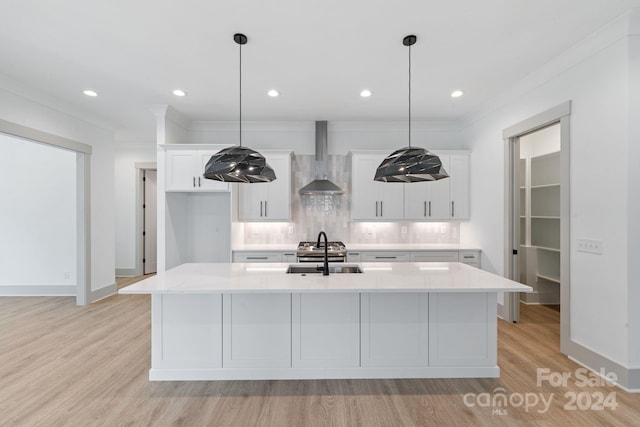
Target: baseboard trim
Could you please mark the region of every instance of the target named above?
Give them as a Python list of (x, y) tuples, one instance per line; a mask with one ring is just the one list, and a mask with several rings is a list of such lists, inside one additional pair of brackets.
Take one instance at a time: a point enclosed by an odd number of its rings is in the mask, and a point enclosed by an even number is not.
[(134, 277), (137, 275), (136, 268), (116, 268), (115, 273), (116, 277)]
[(76, 296), (77, 290), (76, 285), (48, 285), (22, 284), (20, 285), (0, 285), (0, 296)]
[(559, 295), (557, 296), (536, 292), (521, 294), (520, 302), (529, 305), (560, 305)]
[(115, 283), (99, 289), (94, 291), (92, 289), (89, 300), (89, 303), (93, 303), (113, 295), (117, 293), (117, 287)]
[(573, 361), (598, 374), (602, 368), (607, 373), (615, 373), (617, 380), (616, 385), (626, 391), (632, 393), (640, 393), (640, 369), (637, 368), (631, 369), (625, 367), (572, 340), (569, 340), (567, 355)]

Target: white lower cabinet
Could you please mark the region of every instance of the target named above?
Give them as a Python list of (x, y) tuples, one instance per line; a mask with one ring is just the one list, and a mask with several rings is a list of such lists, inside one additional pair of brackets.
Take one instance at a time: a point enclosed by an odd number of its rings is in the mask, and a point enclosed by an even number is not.
[(458, 251), (427, 251), (423, 252), (411, 252), (411, 262), (458, 262), (459, 256)]
[(292, 367), (297, 368), (333, 368), (356, 367), (360, 366), (360, 308), (359, 293), (299, 293), (292, 296)]
[(361, 252), (361, 258), (362, 262), (411, 262), (411, 252), (403, 252), (391, 251), (389, 252)]
[(173, 294), (171, 295), (153, 295), (152, 300), (153, 347), (152, 358), (152, 365), (156, 368), (170, 368), (178, 365), (191, 369), (222, 368), (222, 294)]
[(291, 294), (269, 293), (251, 294), (236, 293), (232, 294), (223, 294), (223, 368), (280, 368), (291, 367)]
[(283, 257), (281, 252), (267, 251), (261, 252), (257, 251), (253, 252), (246, 251), (238, 252), (234, 251), (232, 259), (234, 263), (278, 263), (283, 262)]
[(497, 348), (494, 344), (497, 339), (497, 318), (496, 293), (430, 293), (429, 298), (429, 366), (437, 367), (476, 366), (494, 366), (497, 362)]
[(361, 293), (361, 366), (366, 367), (426, 367), (429, 361), (428, 352), (428, 322), (429, 298), (427, 293)]

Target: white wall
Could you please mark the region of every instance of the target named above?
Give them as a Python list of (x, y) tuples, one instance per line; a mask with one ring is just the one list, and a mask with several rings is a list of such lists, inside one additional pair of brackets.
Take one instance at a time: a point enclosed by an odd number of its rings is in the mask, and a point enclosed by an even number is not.
[[(627, 316), (627, 230), (628, 164), (621, 160), (627, 158), (630, 142), (628, 128), (628, 38), (624, 35), (611, 40), (567, 68), (560, 58), (555, 74), (499, 107), (487, 112), (465, 129), (464, 136), (473, 143), (471, 221), (461, 232), (462, 241), (483, 247), (483, 267), (498, 273), (504, 273), (503, 257), (504, 191), (504, 146), (502, 130), (568, 100), (572, 100), (571, 131), (571, 324), (570, 339), (624, 366), (628, 363)], [(603, 240), (604, 253), (600, 255), (580, 253), (575, 250), (575, 240), (583, 237)]]
[(115, 149), (115, 169), (114, 173), (115, 203), (115, 267), (119, 270), (133, 270), (136, 266), (135, 252), (136, 244), (136, 206), (137, 174), (136, 163), (156, 162), (156, 143), (144, 144), (117, 145)]
[(0, 192), (3, 206), (0, 212), (0, 284), (16, 286), (66, 286), (69, 290), (52, 292), (56, 294), (76, 295), (76, 156), (74, 152), (30, 141), (0, 133), (0, 146), (2, 150), (0, 157)]
[(114, 177), (113, 166), (114, 162), (113, 135), (111, 131), (64, 113), (55, 108), (46, 106), (27, 97), (13, 92), (19, 90), (0, 87), (0, 119), (87, 144), (92, 146), (91, 165), (91, 286), (93, 291), (112, 285), (115, 281), (114, 226)]
[[(640, 261), (640, 210), (640, 168), (638, 164), (640, 157), (640, 95), (640, 44), (640, 35), (633, 35), (629, 41), (629, 58), (630, 62), (629, 73), (630, 81), (629, 92), (636, 95), (630, 97), (629, 112), (629, 145), (626, 160), (629, 173), (629, 184), (627, 188), (628, 210), (628, 246), (629, 268), (628, 280), (629, 290), (627, 305), (629, 316), (629, 326), (628, 330), (629, 344), (629, 366), (640, 370)], [(640, 32), (640, 12), (635, 16), (637, 23), (637, 31)]]

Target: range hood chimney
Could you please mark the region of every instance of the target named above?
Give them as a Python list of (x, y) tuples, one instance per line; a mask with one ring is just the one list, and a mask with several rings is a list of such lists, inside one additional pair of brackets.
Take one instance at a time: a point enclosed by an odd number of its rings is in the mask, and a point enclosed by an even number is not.
[(345, 194), (343, 190), (335, 184), (327, 179), (327, 154), (328, 150), (327, 131), (327, 121), (315, 121), (315, 128), (316, 132), (315, 145), (316, 153), (315, 158), (316, 162), (316, 179), (311, 182), (299, 190), (299, 195), (340, 195)]

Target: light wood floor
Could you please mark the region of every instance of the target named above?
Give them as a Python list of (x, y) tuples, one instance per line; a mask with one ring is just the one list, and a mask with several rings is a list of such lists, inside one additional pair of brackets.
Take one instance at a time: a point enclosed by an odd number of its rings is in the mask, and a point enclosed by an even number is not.
[[(149, 382), (150, 350), (150, 300), (149, 296), (117, 295), (86, 307), (76, 307), (74, 298), (58, 297), (0, 298), (0, 425), (5, 426), (292, 426), (521, 426), (640, 426), (640, 395), (632, 395), (613, 387), (578, 387), (572, 382), (566, 387), (536, 386), (536, 368), (545, 367), (555, 372), (575, 372), (578, 366), (559, 353), (558, 311), (540, 306), (522, 306), (522, 323), (514, 325), (499, 321), (499, 361), (502, 371), (500, 379), (403, 380), (239, 381), (211, 382)], [(507, 406), (505, 415), (492, 414), (492, 407), (467, 407), (462, 397), (468, 393), (492, 393), (501, 386), (508, 394), (542, 393), (547, 400), (553, 392), (552, 404), (547, 413), (538, 413), (543, 404), (527, 411), (522, 407)], [(566, 392), (614, 392), (618, 405), (616, 410), (593, 411), (563, 410)], [(131, 278), (118, 284), (132, 283)]]

